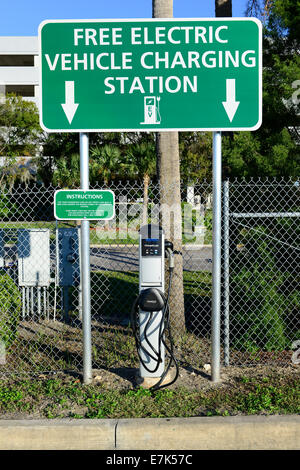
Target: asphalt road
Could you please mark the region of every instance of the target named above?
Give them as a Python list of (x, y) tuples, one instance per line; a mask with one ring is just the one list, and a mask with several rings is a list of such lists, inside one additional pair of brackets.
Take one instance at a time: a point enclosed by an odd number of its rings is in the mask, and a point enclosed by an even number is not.
[[(94, 270), (102, 269), (114, 271), (138, 271), (138, 247), (132, 246), (120, 246), (113, 247), (91, 247), (91, 269)], [(183, 269), (189, 271), (201, 271), (212, 272), (212, 249), (209, 245), (195, 249), (183, 249)]]
[[(99, 270), (103, 269), (111, 271), (138, 271), (138, 247), (136, 246), (121, 245), (111, 247), (107, 246), (103, 247), (92, 246), (90, 250), (91, 270)], [(212, 250), (211, 246), (202, 246), (200, 247), (191, 249), (183, 248), (183, 268), (187, 271), (201, 271), (212, 272)], [(12, 246), (5, 246), (4, 253), (1, 254), (4, 256), (6, 266), (12, 263), (17, 264), (17, 249), (16, 244)], [(53, 244), (50, 251), (51, 253), (51, 264), (55, 263), (55, 247)]]

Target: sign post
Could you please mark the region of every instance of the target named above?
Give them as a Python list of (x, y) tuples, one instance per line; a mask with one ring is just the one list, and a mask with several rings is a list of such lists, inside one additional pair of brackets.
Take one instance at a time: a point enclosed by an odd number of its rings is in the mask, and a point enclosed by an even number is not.
[(221, 228), (222, 211), (221, 200), (222, 168), (222, 159), (221, 132), (213, 132), (213, 169), (212, 173), (213, 177), (213, 219), (212, 223), (213, 231), (213, 249), (212, 258), (213, 262), (212, 269), (212, 313), (211, 336), (211, 366), (212, 376), (211, 378), (213, 382), (219, 382), (220, 378), (220, 329), (221, 307)]
[[(86, 385), (92, 382), (92, 356), (91, 333), (91, 306), (90, 261), (90, 224), (89, 220), (82, 220), (81, 225), (81, 248), (82, 286), (82, 316), (83, 338), (83, 380)], [(80, 133), (80, 175), (81, 189), (86, 192), (89, 188), (89, 137), (87, 133)]]

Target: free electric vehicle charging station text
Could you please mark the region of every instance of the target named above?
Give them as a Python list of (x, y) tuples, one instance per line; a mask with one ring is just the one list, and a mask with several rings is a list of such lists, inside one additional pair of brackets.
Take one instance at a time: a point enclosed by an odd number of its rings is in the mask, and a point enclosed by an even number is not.
[(116, 131), (133, 130), (255, 130), (261, 125), (261, 79), (262, 67), (261, 22), (252, 18), (213, 18), (209, 19), (101, 20), (51, 20), (43, 22), (39, 29), (41, 69), (41, 126), (48, 131), (69, 131), (86, 132), (112, 130)]

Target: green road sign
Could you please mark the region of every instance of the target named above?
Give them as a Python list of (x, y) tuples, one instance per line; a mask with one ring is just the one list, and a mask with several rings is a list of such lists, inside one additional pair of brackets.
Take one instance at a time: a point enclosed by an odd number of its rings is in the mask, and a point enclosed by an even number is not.
[(70, 132), (118, 131), (203, 130), (256, 130), (261, 124), (262, 78), (262, 29), (259, 20), (252, 18), (212, 18), (206, 19), (88, 20), (51, 20), (43, 22), (39, 27), (41, 104), (40, 117), (42, 127), (47, 131)]
[(114, 193), (109, 190), (90, 190), (86, 191), (80, 190), (59, 190), (55, 192), (54, 199), (54, 210), (55, 218), (59, 220), (109, 220), (113, 218), (115, 214), (115, 202)]

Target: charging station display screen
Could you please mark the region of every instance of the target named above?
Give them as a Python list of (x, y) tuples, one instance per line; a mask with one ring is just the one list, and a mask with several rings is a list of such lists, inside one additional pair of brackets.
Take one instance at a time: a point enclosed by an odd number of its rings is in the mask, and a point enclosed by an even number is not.
[(142, 256), (161, 256), (162, 252), (161, 251), (161, 244), (160, 239), (156, 238), (145, 238), (147, 239), (142, 239)]

